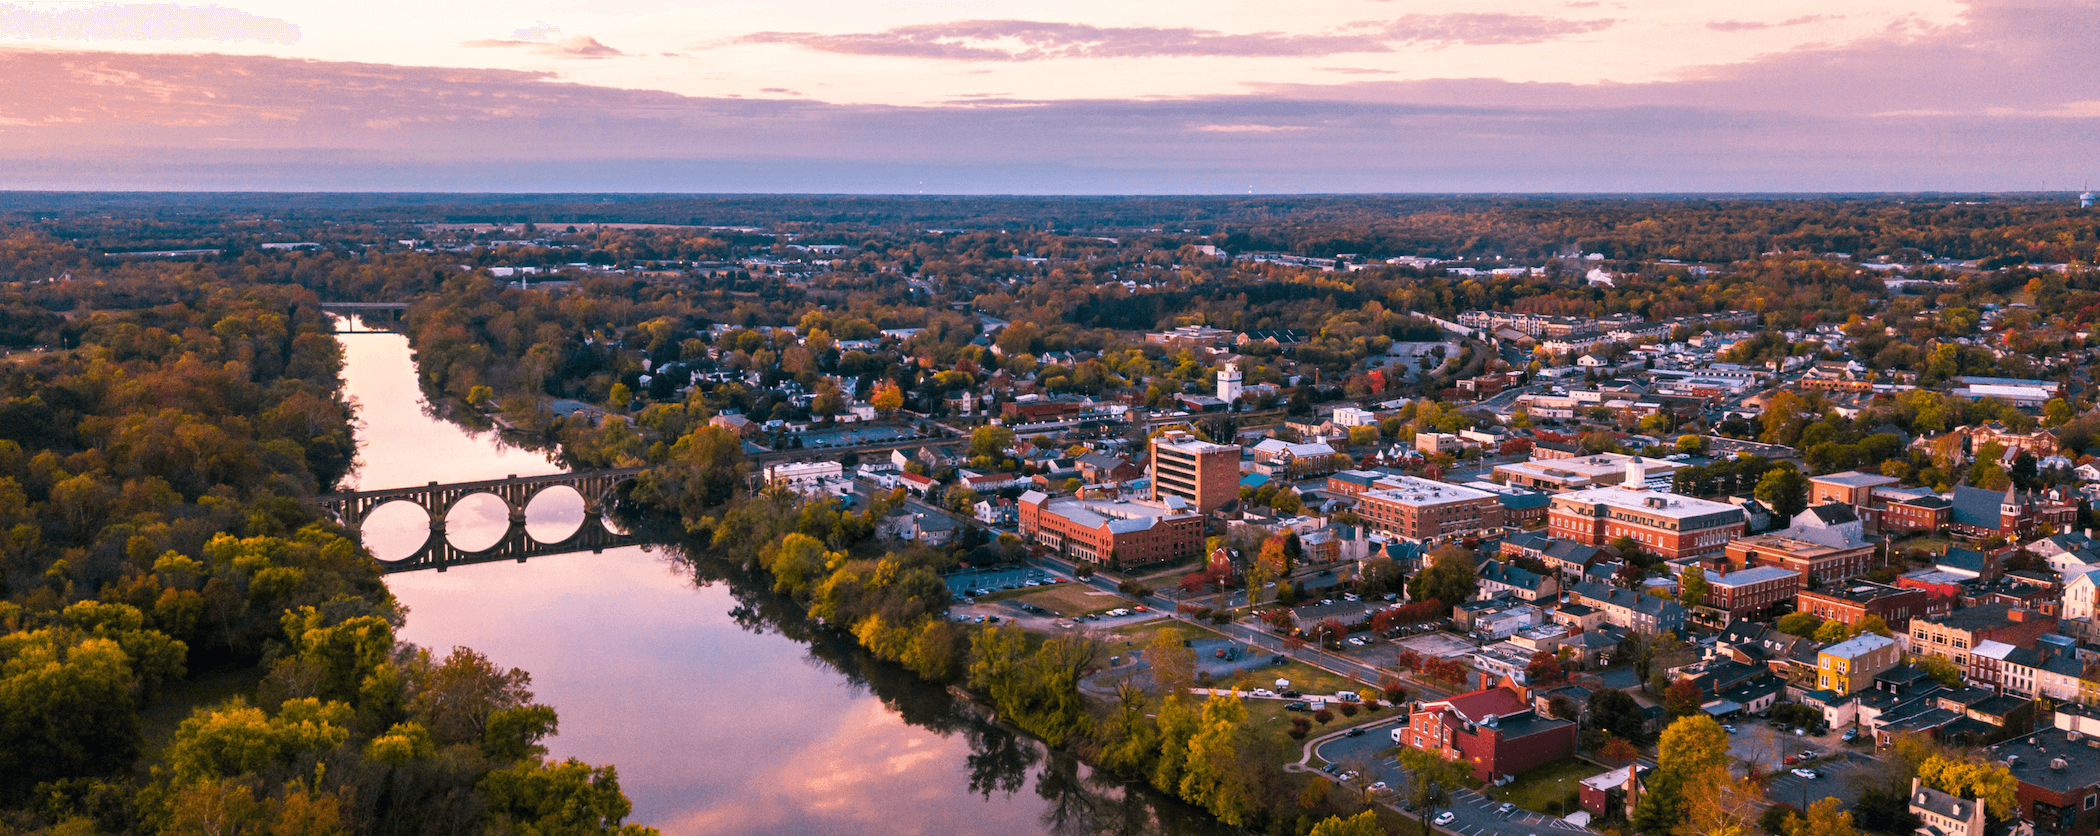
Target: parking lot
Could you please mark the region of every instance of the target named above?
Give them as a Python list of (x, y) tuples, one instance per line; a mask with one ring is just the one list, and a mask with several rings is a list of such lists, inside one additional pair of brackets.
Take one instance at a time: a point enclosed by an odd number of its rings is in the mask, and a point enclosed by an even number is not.
[[(1506, 815), (1500, 812), (1500, 803), (1470, 789), (1459, 788), (1449, 793), (1449, 803), (1436, 812), (1450, 811), (1454, 819), (1442, 829), (1463, 836), (1539, 836), (1543, 834), (1586, 834), (1592, 832), (1561, 819), (1520, 809)], [(1315, 750), (1315, 756), (1334, 766), (1333, 771), (1322, 770), (1334, 778), (1349, 770), (1362, 770), (1366, 775), (1355, 783), (1360, 785), (1375, 781), (1384, 781), (1398, 793), (1404, 793), (1410, 779), (1408, 774), (1388, 751), (1394, 748), (1389, 735), (1400, 719), (1365, 726), (1367, 733), (1356, 737), (1339, 737), (1320, 743)], [(1382, 800), (1396, 803), (1403, 795), (1386, 795)]]
[(799, 434), (805, 448), (844, 447), (892, 442), (915, 438), (921, 435), (908, 428), (888, 426), (864, 426), (825, 430), (812, 430)]
[(1469, 640), (1443, 631), (1425, 633), (1400, 639), (1396, 643), (1403, 649), (1412, 650), (1426, 657), (1450, 658), (1464, 656), (1477, 650), (1477, 645)]
[(1840, 800), (1840, 809), (1849, 809), (1857, 803), (1862, 790), (1861, 782), (1855, 779), (1857, 774), (1873, 767), (1877, 763), (1870, 757), (1858, 752), (1847, 751), (1810, 762), (1805, 766), (1819, 776), (1811, 780), (1794, 775), (1789, 767), (1772, 775), (1766, 782), (1766, 795), (1770, 800), (1803, 807), (1829, 796)]
[(948, 584), (951, 594), (969, 597), (977, 590), (999, 591), (1023, 587), (1031, 580), (1039, 584), (1054, 577), (1049, 571), (1032, 567), (995, 570), (979, 570), (955, 573), (944, 576), (943, 580)]

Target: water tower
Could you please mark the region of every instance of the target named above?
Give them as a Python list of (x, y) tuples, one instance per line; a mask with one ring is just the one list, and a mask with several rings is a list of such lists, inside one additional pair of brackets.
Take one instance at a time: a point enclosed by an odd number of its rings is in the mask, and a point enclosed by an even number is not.
[(2089, 190), (2079, 194), (2079, 207), (2083, 209), (2093, 207), (2095, 200), (2095, 193)]
[(1242, 394), (1243, 375), (1234, 363), (1225, 363), (1216, 376), (1217, 398), (1229, 404), (1239, 399)]

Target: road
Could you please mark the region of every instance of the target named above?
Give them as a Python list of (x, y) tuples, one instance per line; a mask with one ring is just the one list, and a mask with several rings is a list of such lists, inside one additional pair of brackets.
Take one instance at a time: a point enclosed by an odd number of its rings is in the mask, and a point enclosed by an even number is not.
[[(1507, 816), (1497, 813), (1500, 803), (1470, 789), (1460, 787), (1447, 793), (1449, 801), (1447, 806), (1437, 808), (1437, 813), (1448, 809), (1456, 818), (1449, 824), (1438, 829), (1459, 836), (1538, 836), (1543, 833), (1586, 834), (1590, 831), (1557, 818), (1529, 811), (1519, 810)], [(1383, 781), (1397, 790), (1406, 788), (1411, 777), (1395, 758), (1381, 753), (1394, 748), (1389, 732), (1404, 718), (1397, 717), (1364, 727), (1368, 733), (1355, 737), (1339, 736), (1320, 742), (1313, 747), (1315, 755), (1322, 760), (1341, 765), (1340, 770), (1358, 769), (1365, 772), (1369, 780), (1358, 781), (1351, 791), (1375, 781)], [(1396, 803), (1400, 796), (1396, 795), (1385, 800)]]

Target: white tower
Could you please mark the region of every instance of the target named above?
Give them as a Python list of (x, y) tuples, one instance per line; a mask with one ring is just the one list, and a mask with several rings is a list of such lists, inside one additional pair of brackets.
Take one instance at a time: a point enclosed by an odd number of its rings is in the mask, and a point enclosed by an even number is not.
[(1243, 378), (1241, 372), (1234, 363), (1226, 363), (1216, 376), (1217, 390), (1217, 398), (1229, 404), (1241, 398)]
[(1637, 455), (1630, 458), (1626, 463), (1625, 475), (1621, 487), (1637, 490), (1644, 489), (1646, 485), (1646, 477), (1645, 466), (1641, 458)]
[(2089, 208), (2093, 207), (2096, 197), (2094, 192), (2090, 191), (2086, 191), (2079, 195), (2079, 204), (2080, 208)]

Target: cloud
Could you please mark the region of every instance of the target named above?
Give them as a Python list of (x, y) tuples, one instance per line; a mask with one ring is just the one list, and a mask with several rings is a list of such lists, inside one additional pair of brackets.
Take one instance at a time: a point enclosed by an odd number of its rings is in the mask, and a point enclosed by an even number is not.
[(515, 39), (530, 41), (544, 41), (560, 33), (559, 27), (545, 21), (538, 21), (530, 27), (514, 30), (511, 37)]
[(464, 47), (516, 47), (527, 48), (535, 54), (569, 58), (599, 59), (626, 56), (624, 52), (601, 43), (594, 38), (586, 36), (576, 36), (556, 41), (525, 40), (517, 39), (484, 39), (465, 42)]
[(1612, 19), (1577, 20), (1499, 13), (1456, 13), (1437, 15), (1409, 14), (1386, 27), (1385, 34), (1399, 43), (1422, 43), (1442, 45), (1505, 45), (1534, 43), (1602, 30), (1616, 24)]
[(1842, 16), (1818, 15), (1806, 15), (1775, 23), (1736, 21), (1715, 21), (1707, 23), (1707, 28), (1723, 32), (1754, 31), (1803, 25), (1829, 20), (1842, 19)]
[(141, 4), (94, 3), (90, 4), (40, 7), (20, 4), (0, 4), (0, 37), (42, 40), (102, 40), (167, 41), (172, 40), (257, 41), (281, 44), (297, 43), (303, 34), (296, 24), (215, 5)]
[(1185, 27), (1102, 27), (1068, 23), (1015, 20), (976, 20), (906, 26), (870, 33), (826, 34), (802, 32), (761, 32), (738, 38), (735, 43), (790, 44), (832, 53), (945, 60), (1017, 62), (1074, 59), (1179, 57), (1304, 57), (1393, 51), (1395, 44), (1523, 44), (1599, 30), (1614, 24), (1611, 20), (1577, 20), (1493, 13), (1464, 13), (1440, 15), (1410, 14), (1388, 24), (1371, 24), (1342, 31), (1312, 34), (1269, 32), (1237, 34)]
[(1021, 193), (1319, 191), (1831, 191), (2010, 188), (2089, 177), (2100, 154), (2100, 51), (2100, 2), (2050, 8), (1986, 1), (1955, 25), (1887, 32), (1844, 47), (1799, 48), (1648, 84), (1517, 83), (1485, 78), (1398, 81), (1359, 76), (1322, 83), (1258, 85), (1241, 95), (1125, 100), (1038, 101), (990, 97), (919, 107), (835, 104), (790, 97), (701, 97), (565, 83), (552, 73), (317, 62), (250, 56), (0, 50), (0, 77), (38, 80), (0, 99), (0, 188), (215, 188), (892, 192), (925, 191)]

